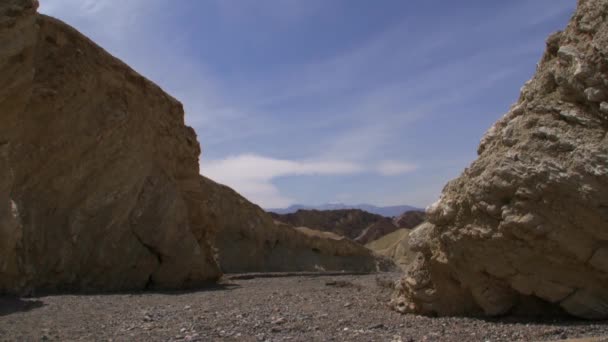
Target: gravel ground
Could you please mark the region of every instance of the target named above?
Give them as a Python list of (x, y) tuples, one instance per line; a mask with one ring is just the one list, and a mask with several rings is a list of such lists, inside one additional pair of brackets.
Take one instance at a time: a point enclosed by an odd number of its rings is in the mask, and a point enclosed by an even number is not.
[(96, 295), (60, 295), (30, 298), (0, 298), (0, 341), (64, 341), (73, 340), (98, 341), (355, 341), (540, 341), (608, 335), (608, 322), (590, 322), (570, 319), (535, 321), (514, 317), (495, 319), (453, 318), (433, 318), (395, 313), (386, 307), (391, 291), (386, 285), (388, 279), (396, 279), (399, 274), (367, 275), (330, 275), (318, 276), (309, 274), (284, 277), (256, 277), (230, 276), (218, 287), (190, 292), (156, 292)]

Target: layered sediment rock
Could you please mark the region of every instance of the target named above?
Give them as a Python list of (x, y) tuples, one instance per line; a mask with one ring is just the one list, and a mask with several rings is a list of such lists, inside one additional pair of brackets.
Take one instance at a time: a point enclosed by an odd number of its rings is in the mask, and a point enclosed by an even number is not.
[(179, 288), (195, 286), (217, 279), (220, 273), (210, 247), (210, 229), (196, 213), (200, 205), (195, 195), (200, 194), (198, 160), (200, 149), (193, 130), (184, 125), (184, 114), (180, 103), (70, 27), (59, 21), (36, 13), (37, 2), (32, 0), (11, 0), (0, 3), (0, 292), (19, 293), (30, 290), (110, 290), (152, 288)]
[(557, 307), (575, 316), (596, 319), (608, 317), (608, 0), (579, 0), (577, 10), (565, 31), (552, 34), (547, 41), (547, 49), (533, 78), (523, 87), (518, 103), (484, 135), (478, 150), (479, 157), (459, 178), (447, 183), (439, 201), (428, 209), (429, 222), (410, 233), (410, 247), (419, 253), (418, 259), (401, 282), (392, 304), (398, 311), (445, 315), (464, 314), (500, 315), (525, 307), (530, 311), (532, 303), (542, 313)]

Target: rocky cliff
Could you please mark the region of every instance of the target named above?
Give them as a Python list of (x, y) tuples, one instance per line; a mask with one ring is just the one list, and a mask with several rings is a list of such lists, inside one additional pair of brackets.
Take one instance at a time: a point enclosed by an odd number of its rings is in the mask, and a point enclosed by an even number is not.
[(222, 270), (227, 273), (246, 272), (319, 271), (342, 271), (371, 272), (392, 267), (391, 262), (375, 255), (368, 249), (346, 238), (331, 233), (318, 231), (302, 227), (295, 228), (290, 225), (274, 221), (272, 217), (257, 206), (247, 201), (232, 189), (201, 177), (200, 182), (204, 195), (201, 199), (204, 203), (202, 215), (210, 219), (217, 231), (214, 243), (217, 249), (218, 259)]
[(196, 213), (200, 204), (197, 197), (203, 191), (197, 186), (199, 146), (194, 130), (184, 125), (184, 114), (180, 103), (70, 27), (60, 21), (36, 13), (37, 3), (32, 0), (11, 0), (0, 3), (0, 292), (18, 293), (30, 290), (105, 290), (192, 287), (217, 279), (220, 273), (210, 247), (210, 230)]
[(461, 176), (446, 185), (439, 201), (428, 209), (429, 222), (410, 233), (410, 247), (419, 254), (414, 266), (402, 280), (392, 304), (398, 311), (445, 315), (464, 314), (499, 315), (523, 308), (547, 313), (557, 308), (579, 317), (598, 319), (608, 317), (608, 0), (580, 0), (576, 11), (565, 31), (552, 34), (547, 41), (547, 48), (534, 77), (523, 87), (518, 102), (484, 135), (478, 150), (479, 157)]

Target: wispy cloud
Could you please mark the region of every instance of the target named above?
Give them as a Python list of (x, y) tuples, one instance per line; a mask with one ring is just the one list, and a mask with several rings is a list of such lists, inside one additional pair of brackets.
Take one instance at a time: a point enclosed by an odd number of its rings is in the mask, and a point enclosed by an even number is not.
[(414, 171), (418, 167), (413, 164), (396, 161), (384, 161), (379, 164), (377, 169), (379, 173), (385, 176), (389, 176), (400, 175), (409, 172)]
[(301, 161), (271, 158), (253, 154), (245, 154), (218, 160), (201, 161), (201, 170), (202, 174), (216, 181), (230, 186), (252, 201), (266, 208), (289, 206), (295, 200), (286, 196), (272, 183), (276, 178), (294, 176), (345, 175), (370, 172), (388, 176), (392, 176), (406, 173), (417, 169), (414, 164), (397, 161), (383, 161), (376, 165), (366, 165), (345, 161), (329, 161), (325, 160), (315, 161)]

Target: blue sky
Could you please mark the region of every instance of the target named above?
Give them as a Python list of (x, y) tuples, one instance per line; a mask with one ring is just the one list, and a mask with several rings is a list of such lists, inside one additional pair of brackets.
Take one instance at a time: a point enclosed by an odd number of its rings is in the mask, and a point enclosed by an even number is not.
[(250, 200), (266, 208), (287, 206), (294, 203), (317, 204), (332, 202), (369, 203), (378, 205), (409, 204), (423, 207), (435, 201), (445, 183), (456, 176), (476, 157), (476, 149), (482, 134), (516, 102), (521, 85), (530, 78), (543, 51), (546, 37), (566, 24), (576, 5), (574, 0), (520, 0), (498, 1), (476, 0), (444, 1), (368, 0), (41, 0), (40, 12), (60, 18), (75, 27), (184, 103), (187, 123), (195, 128), (202, 146), (201, 174), (232, 187)]

